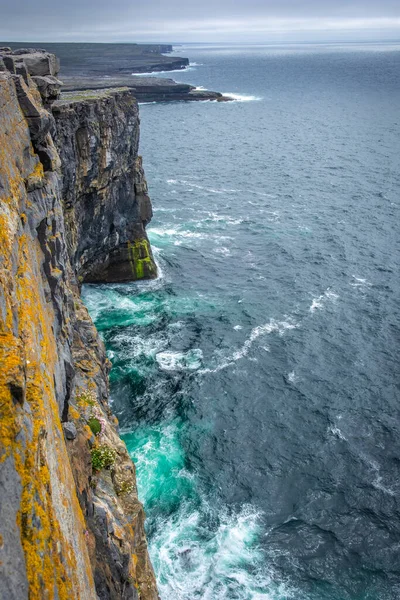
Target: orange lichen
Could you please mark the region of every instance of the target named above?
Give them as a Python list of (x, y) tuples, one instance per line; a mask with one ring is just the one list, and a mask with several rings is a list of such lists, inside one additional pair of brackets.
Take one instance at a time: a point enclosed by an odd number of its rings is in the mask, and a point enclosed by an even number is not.
[[(6, 128), (2, 127), (4, 115), (0, 115), (0, 131), (7, 131), (8, 135), (0, 135), (0, 176), (5, 194), (0, 196), (0, 285), (3, 291), (4, 309), (0, 316), (0, 455), (0, 461), (12, 460), (23, 485), (17, 517), (26, 564), (30, 600), (95, 598), (94, 585), (84, 535), (86, 524), (76, 496), (74, 484), (63, 437), (55, 391), (54, 377), (57, 371), (58, 355), (53, 327), (55, 320), (53, 309), (44, 296), (41, 266), (43, 255), (36, 236), (23, 231), (26, 218), (27, 195), (24, 182), (30, 173), (21, 173), (15, 158), (22, 156), (26, 141), (25, 124), (18, 125), (7, 119)], [(32, 159), (37, 161), (32, 174), (38, 177), (43, 177), (43, 167), (32, 151)], [(12, 131), (13, 127), (22, 129), (17, 137)], [(73, 523), (70, 528), (63, 515)], [(22, 140), (18, 148), (15, 140)]]
[(33, 171), (30, 175), (30, 176), (42, 178), (44, 175), (43, 164), (39, 161), (38, 161)]

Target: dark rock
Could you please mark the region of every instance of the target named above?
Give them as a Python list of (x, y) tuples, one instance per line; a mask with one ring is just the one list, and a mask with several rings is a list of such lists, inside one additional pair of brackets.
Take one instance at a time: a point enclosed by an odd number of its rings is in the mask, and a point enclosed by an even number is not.
[(23, 113), (27, 120), (29, 127), (32, 139), (35, 143), (39, 142), (43, 142), (50, 130), (53, 124), (53, 119), (49, 112), (44, 109), (41, 103), (40, 95), (29, 87), (26, 84), (22, 76), (18, 75), (13, 76), (17, 93), (18, 101)]
[(28, 85), (28, 72), (25, 64), (22, 60), (20, 61), (16, 61), (15, 64), (15, 71), (17, 75), (21, 75), (22, 76), (24, 80), (26, 85)]
[(49, 75), (47, 76), (33, 76), (32, 79), (36, 84), (38, 88), (45, 106), (51, 105), (55, 100), (59, 99), (62, 82), (54, 76)]
[(8, 55), (3, 55), (2, 58), (4, 64), (6, 68), (9, 72), (14, 74), (16, 73), (15, 64), (15, 60), (12, 56)]
[(104, 281), (113, 282), (156, 277), (157, 271), (145, 230), (152, 215), (151, 204), (143, 171), (141, 160), (138, 156), (139, 134), (139, 119), (137, 103), (130, 89), (125, 88), (109, 90), (88, 90), (75, 94), (63, 94), (61, 100), (54, 103), (53, 108), (57, 131), (56, 144), (62, 161), (63, 179), (63, 195), (67, 221), (70, 225), (67, 230), (68, 240), (77, 277), (84, 282)]
[[(220, 93), (207, 90), (198, 90), (192, 85), (184, 83), (178, 83), (171, 79), (166, 78), (146, 77), (127, 77), (122, 75), (104, 78), (102, 77), (69, 76), (63, 77), (63, 94), (70, 91), (83, 92), (88, 89), (96, 90), (109, 89), (123, 86), (132, 89), (134, 95), (139, 102), (159, 102), (182, 101), (203, 101), (207, 100), (224, 101), (229, 101), (233, 99), (225, 96)], [(62, 95), (61, 98), (66, 97)]]
[(74, 440), (77, 436), (77, 430), (75, 424), (71, 422), (64, 422), (63, 425), (64, 434), (66, 439), (69, 440)]

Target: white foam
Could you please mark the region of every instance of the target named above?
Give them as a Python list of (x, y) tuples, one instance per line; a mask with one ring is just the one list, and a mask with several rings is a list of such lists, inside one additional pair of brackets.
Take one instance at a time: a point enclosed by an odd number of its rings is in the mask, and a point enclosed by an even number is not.
[(224, 92), (223, 95), (228, 97), (233, 98), (234, 101), (239, 102), (245, 102), (258, 101), (262, 100), (262, 97), (260, 97), (248, 94), (240, 94), (228, 92)]
[(338, 295), (329, 288), (325, 291), (325, 292), (318, 297), (313, 299), (309, 311), (312, 313), (319, 309), (322, 309), (327, 301), (330, 301), (335, 302), (339, 297)]
[(238, 512), (232, 512), (223, 507), (219, 507), (218, 515), (214, 520), (215, 526), (204, 535), (204, 513), (208, 514), (210, 510), (207, 500), (203, 498), (199, 509), (191, 511), (183, 505), (176, 516), (158, 523), (155, 536), (151, 540), (149, 550), (157, 575), (161, 597), (165, 600), (186, 600), (193, 598), (201, 598), (205, 600), (229, 600), (233, 598), (240, 600), (277, 600), (285, 590), (275, 583), (273, 573), (268, 570), (258, 540), (261, 530), (261, 514), (253, 507), (244, 504)]
[(369, 287), (373, 284), (370, 282), (365, 278), (360, 278), (353, 275), (353, 281), (349, 284), (353, 287), (361, 289), (364, 289)]
[(118, 344), (123, 350), (125, 357), (129, 359), (136, 359), (142, 356), (149, 358), (155, 358), (157, 352), (161, 351), (165, 347), (168, 342), (165, 336), (160, 336), (159, 333), (151, 335), (148, 334), (144, 336), (136, 335), (132, 336), (130, 332), (126, 333), (122, 331), (122, 332), (114, 336), (113, 341), (114, 344)]
[(153, 247), (154, 242), (157, 243), (157, 239), (153, 240), (153, 236), (158, 236), (158, 238), (172, 238), (174, 245), (180, 246), (185, 239), (213, 239), (218, 244), (230, 241), (233, 239), (229, 236), (196, 231), (184, 230), (172, 227), (151, 227), (146, 229)]
[(382, 483), (383, 478), (379, 475), (377, 475), (377, 477), (373, 480), (372, 484), (375, 488), (380, 490), (392, 496), (395, 496), (395, 491), (390, 488), (389, 488)]
[(131, 73), (132, 76), (139, 77), (157, 77), (162, 74), (179, 73), (186, 72), (194, 70), (197, 66), (201, 66), (199, 64), (195, 63), (190, 63), (189, 65), (181, 69), (167, 70), (139, 73)]
[(234, 361), (238, 360), (248, 354), (254, 342), (261, 336), (269, 334), (276, 331), (280, 336), (284, 335), (285, 331), (295, 329), (298, 325), (291, 319), (282, 321), (278, 321), (271, 319), (269, 323), (254, 328), (251, 333), (249, 338), (245, 342), (240, 350), (234, 353), (232, 357)]
[(335, 436), (336, 437), (344, 441), (347, 441), (347, 439), (343, 434), (339, 428), (337, 426), (333, 425), (328, 427), (328, 432)]
[(217, 253), (221, 254), (224, 256), (229, 256), (231, 253), (230, 249), (226, 247), (223, 246), (219, 248), (215, 248), (214, 252)]
[[(230, 356), (226, 357), (221, 364), (214, 368), (206, 368), (199, 371), (199, 373), (205, 374), (209, 373), (218, 372), (232, 365), (239, 360), (247, 356), (255, 341), (260, 337), (274, 332), (283, 337), (286, 331), (296, 329), (299, 325), (290, 316), (286, 319), (281, 321), (276, 321), (275, 319), (271, 319), (269, 323), (253, 328), (248, 339), (244, 343), (242, 347)], [(264, 346), (263, 349), (269, 352), (269, 348)]]
[(202, 365), (203, 354), (201, 349), (192, 349), (185, 353), (183, 352), (164, 351), (156, 354), (156, 359), (161, 369), (168, 371), (172, 371), (195, 370), (199, 369)]
[(196, 189), (216, 194), (236, 193), (240, 190), (224, 188), (218, 189), (200, 185), (192, 181), (185, 179), (178, 180), (176, 179), (168, 179), (167, 182), (168, 185), (179, 185), (187, 187), (190, 189)]
[(153, 227), (147, 229), (147, 234), (154, 234), (160, 236), (177, 236), (191, 238), (203, 238), (207, 235), (198, 232), (184, 231), (186, 230), (180, 231), (179, 229), (169, 228), (159, 228)]

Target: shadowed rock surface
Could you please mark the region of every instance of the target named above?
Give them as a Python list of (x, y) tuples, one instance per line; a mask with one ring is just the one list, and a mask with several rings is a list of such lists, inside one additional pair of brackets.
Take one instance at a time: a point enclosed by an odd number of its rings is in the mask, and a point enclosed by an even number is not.
[(63, 167), (63, 197), (65, 218), (68, 224), (67, 233), (68, 246), (80, 281), (89, 282), (101, 281), (116, 282), (155, 277), (157, 273), (145, 229), (152, 216), (152, 209), (141, 160), (138, 155), (139, 137), (139, 119), (137, 103), (131, 90), (123, 88), (79, 93), (62, 94), (62, 98), (53, 105), (56, 128), (56, 143)]

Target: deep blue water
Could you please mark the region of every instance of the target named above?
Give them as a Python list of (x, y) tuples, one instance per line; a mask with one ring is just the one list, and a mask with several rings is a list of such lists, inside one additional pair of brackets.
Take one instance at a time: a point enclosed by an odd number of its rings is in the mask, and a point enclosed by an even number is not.
[(161, 271), (160, 279), (147, 283), (85, 287), (85, 299), (107, 346), (112, 363), (112, 399), (137, 469), (140, 493), (146, 507), (151, 557), (157, 573), (162, 600), (326, 600), (394, 600), (400, 598), (400, 447), (399, 394), (400, 280), (399, 275), (400, 45), (346, 45), (266, 47), (189, 46), (178, 49), (196, 65), (174, 77), (178, 80), (242, 96), (242, 102), (141, 105), (141, 148), (155, 213), (148, 230)]

